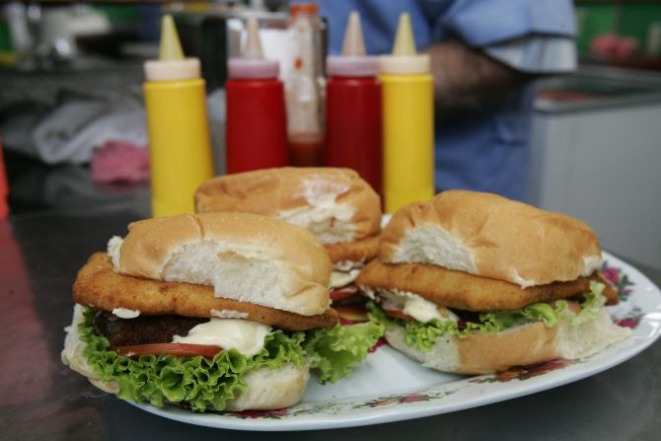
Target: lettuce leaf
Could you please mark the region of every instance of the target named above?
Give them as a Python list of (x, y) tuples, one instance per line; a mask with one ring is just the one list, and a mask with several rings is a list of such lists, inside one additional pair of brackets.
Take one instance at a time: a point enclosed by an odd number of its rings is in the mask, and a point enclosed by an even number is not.
[(405, 331), (405, 341), (407, 345), (421, 351), (430, 351), (440, 336), (448, 335), (463, 338), (473, 334), (493, 334), (518, 325), (541, 321), (548, 327), (556, 326), (563, 318), (569, 320), (573, 326), (596, 318), (600, 308), (605, 302), (603, 295), (604, 285), (593, 281), (590, 284), (590, 291), (585, 293), (580, 312), (576, 315), (569, 310), (568, 303), (564, 300), (557, 301), (552, 304), (545, 302), (540, 302), (528, 305), (520, 309), (489, 312), (480, 314), (478, 322), (467, 322), (460, 328), (458, 323), (453, 321), (446, 321), (442, 322), (436, 319), (423, 323), (416, 320), (403, 320), (392, 318), (378, 305), (374, 301), (368, 304), (370, 322), (382, 325), (390, 329), (394, 327), (403, 327)]
[(106, 381), (116, 381), (119, 385), (118, 397), (137, 402), (147, 402), (160, 408), (168, 403), (175, 403), (199, 412), (207, 410), (222, 411), (230, 401), (248, 388), (242, 378), (250, 370), (265, 367), (276, 369), (289, 362), (299, 367), (310, 361), (312, 368), (318, 370), (320, 382), (333, 382), (350, 374), (355, 366), (362, 361), (384, 331), (381, 325), (370, 323), (348, 326), (342, 326), (305, 332), (287, 333), (281, 330), (274, 331), (265, 338), (265, 345), (261, 352), (249, 358), (234, 349), (221, 351), (212, 359), (201, 357), (177, 357), (170, 355), (143, 355), (136, 359), (118, 355), (109, 349), (110, 345), (106, 338), (96, 333), (93, 324), (95, 311), (86, 307), (83, 322), (79, 326), (80, 339), (87, 344), (83, 354), (92, 368)]
[(367, 322), (365, 323), (343, 326), (339, 324), (332, 328), (325, 328), (308, 331), (308, 336), (305, 341), (304, 348), (311, 361), (311, 368), (315, 370), (321, 383), (332, 383), (349, 375), (358, 364), (367, 356), (369, 349), (373, 347), (384, 333), (384, 326), (378, 323)]

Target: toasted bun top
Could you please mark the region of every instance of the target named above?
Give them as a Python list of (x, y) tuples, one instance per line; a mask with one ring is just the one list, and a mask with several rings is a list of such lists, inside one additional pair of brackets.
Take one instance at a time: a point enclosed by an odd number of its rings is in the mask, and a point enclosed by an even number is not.
[(381, 261), (387, 263), (425, 263), (514, 283), (523, 288), (560, 281), (570, 281), (582, 276), (588, 276), (601, 267), (602, 261), (600, 246), (594, 232), (583, 222), (565, 215), (546, 211), (493, 194), (456, 190), (443, 192), (427, 202), (410, 204), (397, 212), (383, 231), (379, 254)]
[(226, 211), (254, 213), (278, 218), (308, 229), (325, 244), (354, 241), (377, 234), (380, 230), (381, 212), (379, 195), (353, 170), (338, 168), (302, 168), (286, 167), (248, 172), (212, 178), (197, 189), (195, 196), (196, 212), (213, 212)]
[(129, 224), (129, 232), (125, 239), (113, 238), (109, 243), (109, 252), (116, 270), (123, 274), (159, 280), (214, 286), (215, 296), (253, 303), (303, 315), (321, 314), (328, 308), (329, 300), (328, 287), (331, 269), (331, 264), (325, 249), (313, 235), (301, 228), (276, 219), (245, 213), (210, 213), (192, 215), (186, 214), (140, 221)]

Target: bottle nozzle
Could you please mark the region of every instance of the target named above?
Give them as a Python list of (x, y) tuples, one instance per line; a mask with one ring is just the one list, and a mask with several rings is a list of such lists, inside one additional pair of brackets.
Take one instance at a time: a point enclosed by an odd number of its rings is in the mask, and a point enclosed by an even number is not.
[(259, 33), (259, 29), (257, 19), (254, 17), (249, 17), (247, 21), (247, 33), (245, 45), (242, 52), (242, 58), (251, 59), (264, 59)]
[(350, 14), (345, 34), (343, 43), (342, 56), (365, 56), (366, 52), (364, 42), (359, 12), (354, 11)]
[(417, 55), (411, 24), (409, 13), (402, 13), (400, 16), (394, 45), (392, 55), (403, 56)]
[(393, 48), (391, 55), (385, 55), (380, 58), (380, 70), (382, 74), (393, 75), (426, 74), (430, 72), (430, 58), (428, 54), (417, 54), (411, 23), (410, 15), (407, 13), (401, 13), (399, 19), (398, 27)]
[(241, 52), (241, 57), (233, 57), (228, 60), (228, 71), (230, 78), (243, 79), (268, 79), (277, 78), (279, 74), (279, 66), (278, 61), (264, 58), (259, 32), (257, 17), (251, 16), (247, 19), (246, 39)]
[(182, 60), (185, 59), (181, 46), (174, 22), (171, 15), (168, 14), (163, 16), (161, 27), (161, 34), (159, 56), (159, 60), (164, 61)]

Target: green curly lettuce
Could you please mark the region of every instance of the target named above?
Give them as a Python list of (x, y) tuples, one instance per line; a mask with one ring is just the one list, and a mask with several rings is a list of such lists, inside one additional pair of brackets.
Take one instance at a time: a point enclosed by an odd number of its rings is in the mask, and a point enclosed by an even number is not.
[(494, 334), (515, 326), (527, 323), (542, 322), (548, 327), (554, 327), (564, 318), (568, 320), (570, 324), (577, 325), (595, 319), (605, 301), (603, 294), (604, 284), (592, 281), (590, 285), (590, 291), (585, 293), (580, 312), (576, 314), (570, 312), (568, 304), (565, 300), (557, 301), (553, 304), (542, 302), (531, 304), (519, 309), (480, 313), (478, 322), (466, 322), (461, 329), (456, 321), (441, 321), (435, 318), (425, 323), (414, 320), (400, 320), (388, 316), (382, 308), (373, 301), (368, 304), (370, 322), (383, 325), (387, 330), (403, 326), (405, 333), (405, 341), (408, 346), (426, 352), (431, 350), (440, 336), (456, 336), (463, 339), (472, 334)]
[(366, 357), (368, 352), (383, 334), (384, 328), (382, 324), (368, 322), (346, 326), (338, 325), (332, 328), (325, 328), (309, 331), (304, 345), (305, 350), (311, 361), (311, 366), (316, 372), (320, 383), (332, 383), (349, 375), (358, 364)]
[(143, 355), (136, 359), (122, 356), (111, 350), (109, 340), (96, 333), (93, 325), (94, 311), (86, 307), (84, 314), (84, 320), (78, 327), (80, 338), (86, 345), (84, 355), (92, 369), (105, 381), (115, 381), (119, 386), (118, 397), (137, 402), (147, 402), (160, 408), (168, 403), (176, 403), (197, 411), (213, 410), (224, 411), (228, 402), (248, 388), (243, 378), (248, 371), (264, 367), (276, 370), (288, 362), (300, 367), (309, 362), (311, 367), (318, 372), (320, 382), (332, 382), (351, 374), (353, 368), (367, 356), (368, 351), (383, 333), (381, 325), (370, 323), (290, 333), (278, 329), (266, 336), (264, 348), (257, 354), (249, 358), (234, 349), (221, 351), (212, 359), (199, 356), (177, 357), (170, 355)]

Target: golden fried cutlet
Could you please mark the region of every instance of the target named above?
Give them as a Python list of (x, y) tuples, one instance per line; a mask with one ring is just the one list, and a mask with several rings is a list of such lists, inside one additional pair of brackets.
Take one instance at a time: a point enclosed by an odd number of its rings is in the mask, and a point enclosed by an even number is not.
[(556, 282), (549, 284), (530, 287), (524, 289), (517, 285), (504, 281), (482, 277), (459, 271), (449, 270), (435, 265), (415, 264), (399, 264), (393, 265), (385, 264), (376, 259), (366, 266), (361, 273), (356, 283), (373, 289), (396, 290), (414, 293), (441, 306), (472, 311), (486, 311), (518, 309), (531, 303), (572, 297), (588, 291), (590, 281), (598, 281), (605, 284), (604, 295), (610, 304), (617, 303), (617, 294), (610, 283), (606, 282), (598, 272), (590, 276), (567, 282)]
[(379, 236), (375, 235), (370, 237), (352, 242), (347, 242), (325, 245), (326, 250), (328, 251), (331, 262), (335, 263), (343, 261), (370, 261), (377, 255), (379, 248)]
[(336, 311), (329, 309), (322, 315), (306, 316), (249, 303), (224, 298), (214, 297), (214, 287), (177, 282), (165, 282), (122, 275), (114, 271), (111, 261), (107, 254), (98, 252), (92, 255), (85, 266), (81, 268), (73, 287), (73, 296), (75, 301), (82, 305), (110, 311), (114, 308), (122, 308), (140, 311), (142, 315), (162, 315), (173, 314), (192, 317), (214, 317), (213, 311), (234, 311), (248, 314), (245, 319), (255, 322), (270, 325), (288, 330), (297, 331), (334, 326), (338, 320)]

